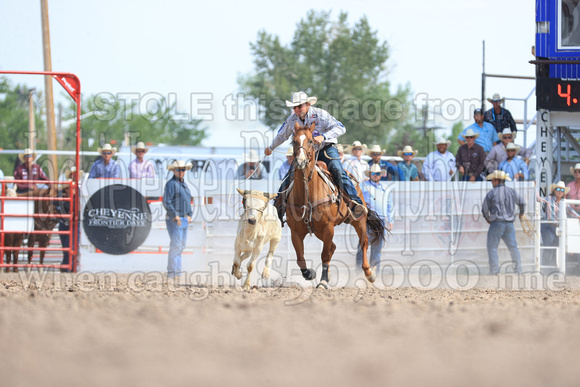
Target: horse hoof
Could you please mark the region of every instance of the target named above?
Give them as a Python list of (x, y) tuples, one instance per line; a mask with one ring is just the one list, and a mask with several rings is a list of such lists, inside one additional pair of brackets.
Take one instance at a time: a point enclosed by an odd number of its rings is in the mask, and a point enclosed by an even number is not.
[(374, 283), (376, 279), (376, 275), (374, 271), (375, 270), (370, 269), (370, 275), (365, 276), (370, 283)]
[(325, 281), (321, 281), (317, 286), (316, 288), (319, 289), (328, 289), (329, 287), (327, 282)]
[(316, 274), (315, 270), (311, 269), (305, 269), (301, 271), (304, 279), (308, 280), (312, 280), (315, 279), (316, 275)]

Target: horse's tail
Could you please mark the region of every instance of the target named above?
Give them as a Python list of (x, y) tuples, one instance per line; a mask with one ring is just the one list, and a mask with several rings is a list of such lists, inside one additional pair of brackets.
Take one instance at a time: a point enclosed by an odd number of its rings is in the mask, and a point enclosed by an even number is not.
[(367, 207), (368, 212), (367, 215), (367, 220), (366, 224), (368, 233), (371, 238), (370, 239), (376, 241), (375, 243), (379, 241), (385, 241), (385, 235), (384, 230), (386, 230), (384, 223), (377, 213), (373, 210)]

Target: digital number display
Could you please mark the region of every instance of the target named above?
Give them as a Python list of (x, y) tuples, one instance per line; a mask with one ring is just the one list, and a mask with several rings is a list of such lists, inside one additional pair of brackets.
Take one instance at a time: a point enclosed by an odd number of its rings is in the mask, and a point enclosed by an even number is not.
[(536, 85), (537, 109), (543, 109), (555, 111), (580, 112), (580, 80), (565, 80), (554, 78), (536, 78)]

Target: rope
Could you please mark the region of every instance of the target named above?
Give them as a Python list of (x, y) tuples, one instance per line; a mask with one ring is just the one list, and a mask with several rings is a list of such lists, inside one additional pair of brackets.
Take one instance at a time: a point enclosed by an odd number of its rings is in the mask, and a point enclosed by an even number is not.
[(524, 234), (528, 235), (530, 237), (535, 237), (537, 234), (537, 230), (535, 230), (535, 228), (533, 224), (528, 217), (525, 214), (520, 217), (520, 220)]

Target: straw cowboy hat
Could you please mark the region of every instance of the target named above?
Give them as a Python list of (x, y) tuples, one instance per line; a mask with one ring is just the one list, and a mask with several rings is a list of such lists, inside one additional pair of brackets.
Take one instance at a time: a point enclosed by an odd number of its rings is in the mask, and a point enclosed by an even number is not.
[(285, 156), (290, 157), (288, 156), (293, 156), (294, 154), (293, 147), (289, 147), (286, 153), (285, 152)]
[(345, 146), (341, 144), (336, 144), (337, 152), (338, 150), (339, 154), (343, 154), (344, 156), (345, 150)]
[(465, 133), (463, 135), (464, 138), (474, 136), (476, 140), (479, 137), (480, 133), (476, 133), (471, 129), (467, 129)]
[(445, 144), (449, 147), (452, 144), (450, 140), (447, 140), (443, 137), (439, 137), (434, 144), (434, 145)]
[(502, 180), (511, 181), (511, 179), (504, 171), (496, 170), (488, 175), (487, 174), (486, 180), (490, 180), (497, 179)]
[(353, 154), (352, 153), (353, 148), (362, 148), (363, 153), (366, 153), (367, 149), (367, 145), (365, 144), (361, 144), (361, 142), (359, 141), (354, 141), (352, 145), (347, 146), (347, 147), (345, 150), (345, 152)]
[(401, 150), (397, 151), (397, 153), (399, 157), (403, 157), (403, 154), (406, 153), (413, 153), (413, 157), (417, 156), (418, 150), (413, 150), (412, 147), (407, 145)]
[(24, 157), (26, 155), (32, 155), (32, 160), (34, 161), (37, 157), (37, 156), (36, 152), (32, 151), (32, 149), (28, 148), (26, 148), (23, 153), (19, 154), (18, 155), (19, 160), (24, 163), (25, 162)]
[(574, 167), (570, 167), (570, 171), (573, 175), (575, 170), (580, 170), (580, 163), (576, 163)]
[(103, 148), (98, 148), (98, 150), (97, 150), (99, 154), (102, 154), (103, 151), (111, 151), (113, 156), (116, 153), (117, 149), (118, 148), (113, 147), (109, 144), (108, 143), (104, 145)]
[(554, 194), (553, 193), (556, 188), (560, 188), (564, 189), (564, 195), (568, 194), (570, 190), (570, 187), (566, 187), (565, 183), (562, 181), (557, 182), (559, 183), (551, 184), (550, 187), (550, 193)]
[(172, 171), (176, 168), (186, 168), (186, 170), (191, 170), (193, 166), (191, 162), (186, 162), (183, 160), (175, 160), (172, 164), (168, 165), (167, 168), (170, 171)]
[(244, 158), (245, 162), (255, 163), (260, 161), (260, 158), (257, 151), (252, 149), (248, 153), (244, 153)]
[(502, 98), (499, 93), (494, 93), (492, 97), (493, 98), (487, 98), (487, 101), (490, 102), (499, 102), (503, 103), (505, 99), (506, 98)]
[(136, 151), (140, 149), (143, 150), (145, 150), (145, 153), (147, 153), (149, 149), (143, 142), (139, 142), (134, 146), (132, 146), (132, 153), (136, 154)]
[(380, 147), (379, 145), (375, 144), (368, 150), (367, 150), (366, 154), (369, 155), (373, 154), (374, 153), (381, 153), (381, 155), (385, 153), (385, 150)]
[(513, 143), (509, 143), (506, 147), (506, 151), (509, 150), (515, 149), (516, 150), (516, 154), (519, 153), (519, 152), (521, 148), (520, 146)]
[(386, 170), (379, 168), (381, 167), (377, 164), (373, 164), (370, 168), (364, 171), (365, 175), (368, 177), (370, 177), (371, 173), (376, 173), (380, 172), (382, 174), (379, 176), (383, 177), (386, 176), (387, 172)]
[(294, 92), (292, 96), (292, 101), (290, 101), (286, 100), (285, 102), (287, 107), (295, 107), (307, 102), (311, 105), (314, 105), (317, 101), (317, 97), (309, 97), (305, 92), (301, 91), (299, 92)]
[(498, 134), (499, 139), (502, 140), (504, 135), (512, 135), (512, 138), (515, 139), (517, 134), (517, 132), (512, 132), (510, 128), (504, 128), (502, 132)]
[[(66, 170), (65, 175), (65, 179), (69, 180), (72, 179), (72, 174), (76, 171), (76, 167), (74, 166), (73, 165), (70, 169)], [(82, 179), (84, 175), (84, 171), (82, 170), (80, 170), (78, 174), (78, 177), (79, 181), (82, 180)]]

